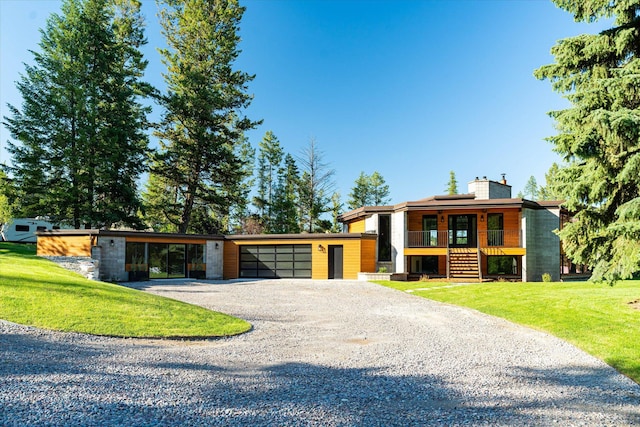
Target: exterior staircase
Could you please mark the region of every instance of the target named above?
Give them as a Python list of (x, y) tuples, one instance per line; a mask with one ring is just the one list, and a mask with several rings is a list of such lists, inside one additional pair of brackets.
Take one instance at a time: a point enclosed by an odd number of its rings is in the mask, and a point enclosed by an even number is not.
[(478, 280), (480, 278), (479, 274), (478, 255), (477, 253), (463, 250), (450, 249), (449, 256), (449, 264), (448, 268), (449, 278), (460, 279)]

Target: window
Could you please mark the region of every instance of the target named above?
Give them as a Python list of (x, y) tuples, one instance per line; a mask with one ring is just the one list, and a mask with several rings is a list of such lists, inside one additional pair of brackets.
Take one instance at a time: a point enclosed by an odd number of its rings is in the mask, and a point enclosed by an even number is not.
[(488, 275), (518, 275), (518, 260), (516, 256), (490, 256), (487, 258), (488, 268)]
[(29, 225), (16, 225), (15, 228), (16, 232), (29, 232), (30, 230), (30, 229)]
[(487, 232), (488, 246), (504, 246), (504, 222), (502, 213), (489, 213), (487, 216)]
[(391, 261), (391, 215), (379, 215), (378, 220), (378, 261), (385, 261), (387, 262)]
[(422, 218), (423, 244), (426, 247), (433, 247), (438, 246), (438, 234), (437, 215), (424, 215)]
[(410, 261), (411, 269), (411, 274), (439, 274), (439, 269), (438, 256), (412, 256)]
[(146, 244), (137, 242), (127, 242), (125, 250), (125, 264), (146, 264)]

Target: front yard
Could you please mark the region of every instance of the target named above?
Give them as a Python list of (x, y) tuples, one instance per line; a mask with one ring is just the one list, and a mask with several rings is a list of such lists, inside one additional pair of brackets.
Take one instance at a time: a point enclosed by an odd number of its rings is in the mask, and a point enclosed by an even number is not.
[(587, 282), (545, 283), (512, 283), (502, 282), (467, 284), (420, 282), (375, 282), (382, 285), (434, 300), (468, 307), (552, 334), (569, 342), (604, 361), (640, 384), (640, 281), (624, 281), (612, 286)]

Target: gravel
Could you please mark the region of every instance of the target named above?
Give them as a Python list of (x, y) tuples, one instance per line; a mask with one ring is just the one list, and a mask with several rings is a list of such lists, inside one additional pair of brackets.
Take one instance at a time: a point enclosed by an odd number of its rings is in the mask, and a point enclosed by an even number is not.
[(135, 285), (142, 290), (194, 303), (246, 319), (254, 325), (253, 331), (237, 337), (204, 341), (184, 341), (120, 339), (46, 331), (0, 321), (0, 426), (44, 425), (231, 426), (311, 426), (544, 425), (640, 425), (640, 386), (601, 362), (557, 338), (466, 309), (437, 303), (365, 282), (339, 281), (282, 280), (253, 282), (153, 281)]

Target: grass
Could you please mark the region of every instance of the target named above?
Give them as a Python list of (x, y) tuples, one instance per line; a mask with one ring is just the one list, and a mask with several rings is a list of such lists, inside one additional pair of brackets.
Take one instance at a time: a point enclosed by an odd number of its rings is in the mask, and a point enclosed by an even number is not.
[(35, 256), (35, 246), (0, 242), (0, 318), (16, 323), (46, 329), (106, 336), (152, 338), (208, 338), (234, 335), (248, 331), (252, 326), (244, 320), (189, 304), (112, 284), (88, 280), (45, 259)]
[(382, 285), (404, 291), (411, 291), (414, 295), (438, 301), (468, 307), (552, 334), (569, 342), (604, 361), (640, 384), (640, 310), (634, 308), (633, 302), (640, 300), (640, 281), (624, 281), (612, 286), (587, 282), (540, 283), (519, 283), (499, 282), (464, 285), (424, 282), (375, 282)]

